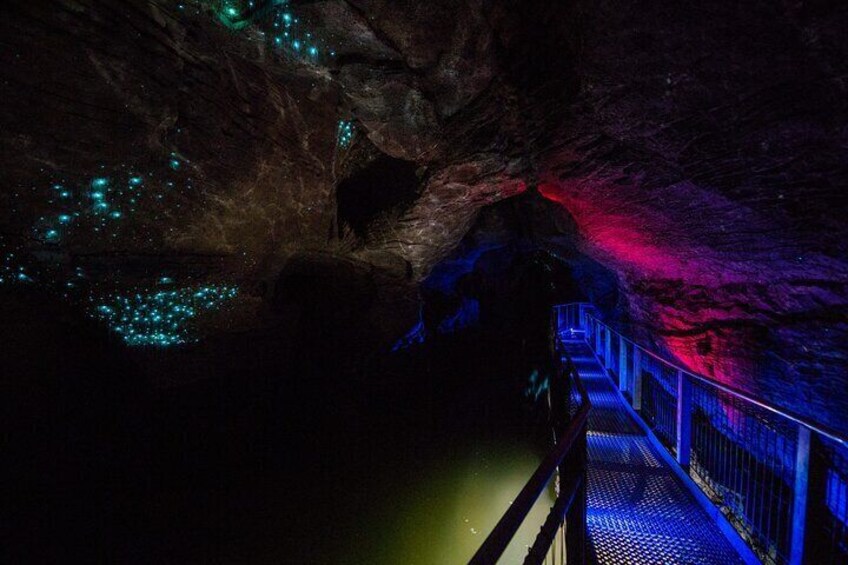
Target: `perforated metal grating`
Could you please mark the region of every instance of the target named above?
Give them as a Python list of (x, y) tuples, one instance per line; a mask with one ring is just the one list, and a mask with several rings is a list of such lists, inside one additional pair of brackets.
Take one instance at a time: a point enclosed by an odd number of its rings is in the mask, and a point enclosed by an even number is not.
[(581, 341), (567, 341), (566, 347), (578, 368), (593, 405), (589, 420), (588, 455), (588, 502), (589, 556), (596, 563), (614, 565), (718, 565), (743, 563), (711, 518), (701, 509), (680, 481), (631, 419), (611, 383), (595, 360), (589, 348)]
[(602, 370), (593, 357), (578, 355), (572, 359), (583, 381), (592, 403), (592, 409), (589, 416), (589, 429), (595, 432), (602, 432), (632, 434), (638, 434), (639, 430), (622, 408), (620, 401), (615, 391), (610, 385), (606, 377), (602, 375)]

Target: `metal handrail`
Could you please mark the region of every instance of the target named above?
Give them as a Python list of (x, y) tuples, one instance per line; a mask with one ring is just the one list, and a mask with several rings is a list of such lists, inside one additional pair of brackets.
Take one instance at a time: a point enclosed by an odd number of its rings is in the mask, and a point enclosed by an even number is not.
[(803, 426), (842, 445), (848, 445), (848, 437), (844, 436), (824, 425), (811, 422), (807, 419), (790, 411), (774, 406), (763, 400), (758, 399), (734, 387), (722, 383), (706, 376), (697, 374), (670, 361), (653, 352), (629, 338), (591, 314), (586, 313), (587, 317), (595, 321), (609, 331), (651, 357), (671, 368), (699, 381), (778, 415), (795, 423)]
[[(685, 477), (693, 479), (691, 489), (706, 507), (719, 508), (720, 526), (737, 530), (745, 541), (741, 554), (748, 552), (751, 560), (761, 559), (770, 564), (800, 565), (817, 549), (820, 541), (815, 535), (816, 529), (806, 527), (810, 520), (826, 519), (833, 532), (846, 528), (845, 519), (822, 508), (843, 508), (848, 502), (848, 482), (824, 452), (826, 440), (847, 454), (848, 442), (843, 434), (706, 376), (694, 373), (642, 346), (600, 320), (587, 302), (555, 307), (558, 323), (563, 330), (576, 328), (584, 333), (587, 344), (620, 392), (625, 403), (659, 449), (672, 455)], [(714, 406), (730, 402), (748, 414), (760, 414), (722, 430), (711, 419), (722, 415)], [(821, 550), (838, 554), (837, 560), (848, 556), (847, 545), (834, 539)], [(662, 380), (671, 400), (657, 396), (657, 379)], [(676, 379), (661, 375), (666, 369), (676, 373)], [(642, 365), (650, 357), (653, 368)], [(657, 408), (661, 406), (664, 416), (658, 418)], [(668, 421), (669, 412), (675, 415)]]
[[(488, 565), (496, 563), (502, 555), (560, 465), (586, 431), (591, 404), (586, 390), (572, 361), (568, 357), (564, 373), (573, 380), (581, 397), (581, 405), (555, 447), (544, 459), (470, 561), (470, 565)], [(582, 477), (577, 480), (569, 481), (567, 491), (559, 493), (558, 500), (566, 500), (565, 507), (552, 509), (551, 513), (567, 513), (585, 479)], [(559, 339), (557, 335), (557, 352), (559, 352)]]

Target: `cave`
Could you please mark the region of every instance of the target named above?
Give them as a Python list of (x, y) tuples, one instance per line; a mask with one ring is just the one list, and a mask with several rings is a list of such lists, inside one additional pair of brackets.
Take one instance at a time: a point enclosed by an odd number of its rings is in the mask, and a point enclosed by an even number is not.
[(391, 215), (397, 216), (414, 203), (419, 183), (416, 173), (417, 165), (413, 162), (392, 158), (384, 155), (378, 157), (340, 182), (336, 188), (340, 236), (344, 235), (345, 229), (350, 229), (356, 237), (363, 239), (367, 237), (369, 229), (373, 231), (379, 229), (380, 220), (387, 224)]
[(9, 563), (352, 564), (553, 563), (848, 564), (848, 27), (848, 4), (820, 0), (687, 3), (568, 0), (136, 0), (15, 0), (4, 7), (0, 124), (0, 295), (4, 486), (0, 561)]

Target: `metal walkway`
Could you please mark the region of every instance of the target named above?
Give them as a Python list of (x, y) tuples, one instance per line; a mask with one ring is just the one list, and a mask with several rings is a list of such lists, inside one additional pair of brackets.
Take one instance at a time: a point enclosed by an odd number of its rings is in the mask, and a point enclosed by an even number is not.
[(583, 340), (565, 340), (564, 345), (575, 364), (585, 385), (592, 404), (589, 420), (588, 447), (588, 555), (590, 560), (604, 565), (695, 565), (718, 565), (744, 563), (715, 523), (698, 504), (640, 428), (633, 421), (613, 385)]

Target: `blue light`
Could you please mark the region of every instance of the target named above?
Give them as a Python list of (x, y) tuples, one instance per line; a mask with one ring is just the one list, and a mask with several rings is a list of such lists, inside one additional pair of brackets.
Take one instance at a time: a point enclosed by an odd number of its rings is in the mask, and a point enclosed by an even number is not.
[(549, 381), (548, 377), (542, 378), (538, 370), (534, 368), (528, 380), (529, 382), (527, 387), (524, 392), (526, 397), (532, 398), (534, 402), (538, 400), (540, 396), (548, 390), (549, 386)]
[[(183, 344), (196, 341), (194, 328), (192, 322), (202, 312), (216, 310), (225, 302), (237, 296), (238, 288), (229, 286), (204, 286), (200, 287), (188, 287), (167, 291), (158, 291), (145, 294), (137, 293), (128, 296), (116, 295), (105, 297), (103, 302), (94, 307), (93, 315), (107, 323), (114, 332), (122, 336), (126, 344), (132, 346), (167, 346)], [(170, 279), (164, 276), (161, 280)]]
[(19, 265), (14, 253), (7, 253), (0, 265), (0, 284), (5, 284), (6, 282), (15, 283), (15, 282), (26, 283), (33, 282), (33, 279), (25, 272), (25, 268)]
[(427, 334), (426, 327), (419, 315), (419, 321), (401, 338), (392, 346), (391, 351), (395, 352), (409, 348), (417, 344), (422, 344), (426, 340)]
[[(316, 64), (321, 53), (321, 41), (317, 39), (312, 31), (300, 31), (300, 19), (292, 13), (289, 0), (272, 0), (263, 3), (247, 2), (246, 7), (243, 3), (233, 0), (222, 0), (216, 11), (219, 21), (232, 30), (241, 30), (251, 26), (258, 28), (258, 34), (281, 54), (293, 54), (304, 58), (307, 63)], [(255, 9), (258, 5), (261, 9)]]
[(478, 300), (466, 297), (462, 297), (460, 304), (455, 312), (441, 321), (437, 329), (439, 333), (447, 334), (455, 332), (459, 330), (468, 328), (478, 323), (480, 314), (480, 305)]
[(341, 148), (346, 148), (350, 146), (354, 138), (355, 130), (352, 122), (343, 120), (340, 120), (337, 129), (337, 146)]
[[(72, 230), (89, 229), (96, 233), (117, 237), (121, 224), (112, 220), (122, 219), (135, 212), (147, 200), (162, 199), (162, 195), (152, 191), (160, 191), (165, 186), (176, 190), (180, 188), (192, 189), (191, 179), (183, 179), (169, 171), (183, 168), (184, 161), (175, 152), (171, 152), (169, 158), (160, 166), (167, 169), (162, 177), (158, 177), (160, 170), (156, 171), (156, 181), (154, 184), (154, 172), (140, 173), (137, 168), (122, 164), (107, 172), (105, 165), (100, 166), (98, 173), (79, 180), (74, 190), (68, 188), (70, 183), (64, 179), (60, 181), (51, 180), (48, 185), (49, 191), (46, 195), (47, 204), (53, 205), (53, 222), (49, 221), (47, 216), (42, 216), (35, 221), (32, 228), (35, 239), (57, 245)], [(149, 184), (154, 185), (147, 191), (142, 190)]]

